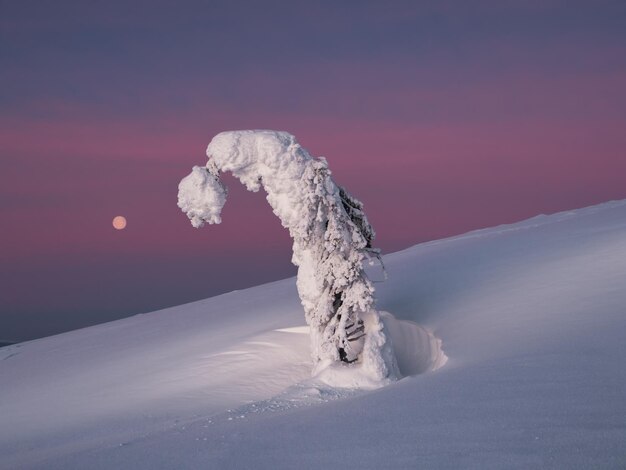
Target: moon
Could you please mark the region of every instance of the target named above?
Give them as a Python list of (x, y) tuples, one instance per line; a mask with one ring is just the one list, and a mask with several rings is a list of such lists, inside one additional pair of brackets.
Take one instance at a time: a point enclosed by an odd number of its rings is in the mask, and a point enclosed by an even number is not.
[(127, 223), (126, 217), (122, 216), (117, 216), (113, 218), (112, 223), (113, 227), (117, 230), (122, 230), (126, 227)]

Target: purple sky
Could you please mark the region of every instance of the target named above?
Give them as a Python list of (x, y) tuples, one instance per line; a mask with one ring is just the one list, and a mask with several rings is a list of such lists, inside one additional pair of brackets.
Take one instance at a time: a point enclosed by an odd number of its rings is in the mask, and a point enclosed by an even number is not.
[[(626, 3), (622, 1), (334, 2), (124, 2), (0, 1), (0, 340), (27, 339), (190, 301), (292, 275), (289, 239), (261, 195), (249, 193), (229, 178), (231, 193), (221, 225), (195, 230), (176, 206), (177, 183), (192, 167), (205, 162), (204, 151), (212, 136), (225, 129), (267, 128), (290, 131), (314, 155), (325, 155), (338, 182), (365, 202), (368, 215), (378, 232), (377, 245), (388, 253), (420, 242), (532, 216), (626, 197)], [(127, 216), (128, 228), (117, 232), (110, 224), (115, 215)]]

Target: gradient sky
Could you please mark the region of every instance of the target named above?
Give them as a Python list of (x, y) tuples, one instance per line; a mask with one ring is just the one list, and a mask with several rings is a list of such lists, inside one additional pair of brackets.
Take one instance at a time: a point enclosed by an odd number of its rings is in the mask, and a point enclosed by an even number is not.
[[(365, 202), (368, 216), (378, 232), (377, 244), (387, 253), (421, 242), (533, 216), (626, 197), (626, 1), (392, 1), (243, 2), (239, 1), (0, 1), (0, 340), (24, 340), (182, 303), (292, 275), (290, 240), (261, 195), (249, 193), (229, 178), (231, 193), (221, 225), (194, 230), (176, 205), (177, 183), (194, 166), (206, 162), (204, 151), (212, 136), (225, 129), (267, 128), (290, 131), (312, 155), (325, 155), (337, 181)], [(110, 224), (115, 215), (127, 216), (128, 228), (117, 232)]]

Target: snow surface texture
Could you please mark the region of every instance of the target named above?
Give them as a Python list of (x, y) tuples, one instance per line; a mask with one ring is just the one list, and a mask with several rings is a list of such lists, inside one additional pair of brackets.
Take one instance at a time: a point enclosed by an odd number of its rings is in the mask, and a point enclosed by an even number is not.
[[(397, 468), (553, 469), (625, 468), (626, 456), (626, 200), (473, 232), (452, 238), (422, 244), (385, 257), (390, 279), (377, 290), (379, 307), (395, 314), (396, 320), (383, 313), (405, 378), (372, 392), (330, 387), (309, 377), (312, 363), (293, 278), (193, 303), (0, 349), (0, 469), (176, 469), (201, 468), (320, 469), (345, 465), (368, 469)], [(445, 366), (433, 371), (444, 359), (438, 340), (449, 359)]]
[[(333, 385), (340, 385), (345, 374), (352, 383), (359, 377), (361, 386), (371, 388), (381, 386), (399, 378), (397, 363), (374, 304), (374, 287), (364, 272), (363, 262), (371, 255), (377, 255), (378, 251), (370, 248), (374, 233), (364, 213), (362, 203), (334, 183), (325, 158), (312, 158), (290, 133), (265, 130), (261, 131), (232, 131), (220, 133), (212, 139), (207, 149), (208, 162), (206, 167), (196, 167), (179, 184), (178, 205), (186, 213), (194, 227), (200, 227), (205, 223), (221, 223), (220, 214), (227, 197), (226, 187), (219, 179), (219, 171), (229, 171), (251, 191), (265, 190), (269, 204), (293, 239), (293, 263), (298, 266), (297, 287), (305, 312), (306, 321), (310, 325), (311, 349), (314, 365), (313, 373)], [(348, 368), (344, 363), (354, 363)]]

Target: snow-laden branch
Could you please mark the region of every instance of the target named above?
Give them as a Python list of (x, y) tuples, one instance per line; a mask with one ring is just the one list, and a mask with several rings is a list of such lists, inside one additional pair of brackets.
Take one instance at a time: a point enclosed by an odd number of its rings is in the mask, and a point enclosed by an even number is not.
[(183, 179), (179, 184), (178, 205), (186, 213), (194, 227), (221, 222), (220, 214), (227, 198), (227, 189), (219, 178), (220, 172), (229, 171), (251, 191), (265, 190), (269, 204), (293, 239), (293, 263), (298, 266), (297, 287), (311, 332), (312, 355), (318, 371), (340, 362), (367, 369), (366, 373), (378, 380), (395, 377), (397, 369), (391, 348), (383, 332), (383, 325), (375, 308), (374, 287), (363, 271), (363, 263), (368, 256), (379, 252), (370, 246), (375, 234), (364, 213), (363, 204), (334, 182), (325, 159), (312, 157), (289, 133), (272, 131), (234, 131), (217, 134), (207, 147), (208, 162), (206, 167), (194, 167), (192, 173)]

